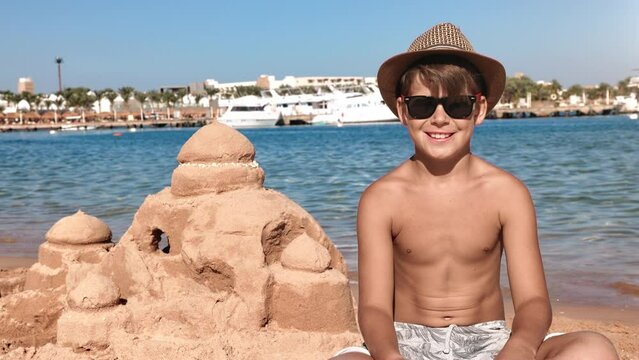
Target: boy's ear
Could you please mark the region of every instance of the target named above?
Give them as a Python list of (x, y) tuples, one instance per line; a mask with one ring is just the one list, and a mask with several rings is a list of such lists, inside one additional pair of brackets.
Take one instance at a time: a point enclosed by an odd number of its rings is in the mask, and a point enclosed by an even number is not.
[(406, 111), (406, 107), (404, 105), (403, 98), (401, 97), (397, 97), (396, 100), (396, 106), (398, 117), (400, 121), (403, 125), (407, 125), (407, 123), (408, 115)]
[(475, 125), (480, 125), (484, 120), (487, 114), (487, 101), (486, 97), (482, 95), (476, 104), (477, 104), (477, 109), (478, 109), (477, 113), (475, 117)]

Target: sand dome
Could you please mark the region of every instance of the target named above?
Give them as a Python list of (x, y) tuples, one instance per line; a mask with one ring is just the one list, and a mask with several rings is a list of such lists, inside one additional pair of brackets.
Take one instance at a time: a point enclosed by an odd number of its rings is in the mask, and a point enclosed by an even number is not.
[(73, 215), (62, 218), (52, 226), (45, 236), (47, 241), (51, 243), (76, 245), (87, 244), (92, 244), (110, 242), (112, 235), (110, 228), (104, 222), (93, 216), (86, 214), (80, 210)]
[(209, 193), (220, 193), (233, 190), (244, 189), (261, 189), (264, 181), (264, 172), (254, 160), (255, 150), (251, 142), (238, 131), (224, 124), (215, 122), (200, 129), (185, 143), (177, 157), (179, 165), (173, 172), (171, 187), (171, 192), (177, 196), (191, 196)]
[(217, 122), (215, 122), (200, 129), (184, 144), (179, 153), (177, 159), (179, 163), (226, 163), (241, 162), (245, 163), (253, 161), (255, 154), (255, 149), (251, 142), (242, 134), (238, 131), (232, 128)]

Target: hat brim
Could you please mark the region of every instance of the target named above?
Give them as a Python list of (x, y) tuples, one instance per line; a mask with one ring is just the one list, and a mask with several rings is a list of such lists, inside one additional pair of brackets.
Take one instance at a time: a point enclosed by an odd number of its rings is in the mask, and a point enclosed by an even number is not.
[(402, 75), (417, 61), (439, 55), (452, 55), (467, 60), (475, 66), (484, 79), (487, 94), (483, 94), (487, 100), (487, 113), (498, 103), (504, 90), (506, 77), (505, 70), (501, 63), (493, 59), (474, 52), (447, 48), (449, 49), (431, 49), (404, 53), (396, 55), (388, 59), (381, 65), (377, 75), (378, 85), (382, 96), (386, 104), (395, 115), (398, 116), (396, 105), (396, 100), (397, 96), (396, 91), (397, 85)]

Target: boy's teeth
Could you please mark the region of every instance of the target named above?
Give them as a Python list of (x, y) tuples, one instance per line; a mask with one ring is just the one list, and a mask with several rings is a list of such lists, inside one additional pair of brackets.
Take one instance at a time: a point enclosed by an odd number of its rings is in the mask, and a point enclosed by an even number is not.
[(429, 133), (429, 136), (436, 139), (442, 139), (447, 138), (451, 136), (451, 134), (435, 133)]

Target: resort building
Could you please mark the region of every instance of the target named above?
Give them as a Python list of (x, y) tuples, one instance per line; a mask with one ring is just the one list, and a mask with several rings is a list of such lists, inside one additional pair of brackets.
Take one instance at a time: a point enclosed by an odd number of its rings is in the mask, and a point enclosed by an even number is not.
[(35, 89), (33, 80), (29, 77), (18, 78), (17, 89), (17, 93), (20, 94), (24, 92), (30, 93), (33, 94), (35, 93)]
[(286, 76), (282, 79), (278, 80), (272, 75), (261, 75), (254, 81), (249, 81), (225, 83), (220, 83), (213, 79), (208, 79), (201, 83), (197, 84), (192, 84), (191, 91), (194, 87), (201, 88), (203, 92), (205, 87), (210, 87), (219, 89), (223, 91), (241, 86), (256, 86), (262, 89), (267, 90), (277, 89), (282, 86), (297, 87), (302, 87), (311, 86), (315, 87), (326, 86), (355, 86), (367, 84), (376, 84), (376, 77), (346, 76), (316, 76), (304, 77)]

